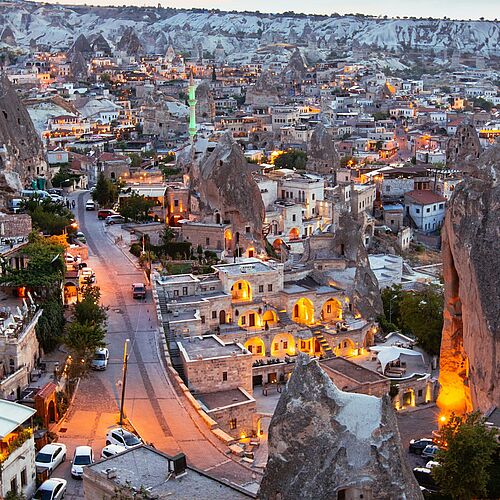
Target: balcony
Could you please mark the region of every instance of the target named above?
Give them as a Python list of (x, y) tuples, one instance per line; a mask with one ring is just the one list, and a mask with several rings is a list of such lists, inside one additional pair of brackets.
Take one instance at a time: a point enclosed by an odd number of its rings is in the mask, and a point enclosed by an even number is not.
[(6, 436), (0, 441), (0, 465), (10, 459), (15, 459), (25, 451), (23, 446), (28, 440), (32, 439), (33, 434), (31, 428), (24, 428), (20, 427)]

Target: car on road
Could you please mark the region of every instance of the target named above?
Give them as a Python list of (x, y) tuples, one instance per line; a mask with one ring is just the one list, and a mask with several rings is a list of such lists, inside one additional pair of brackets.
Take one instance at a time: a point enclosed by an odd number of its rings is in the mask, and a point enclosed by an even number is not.
[(72, 462), (71, 473), (72, 477), (76, 479), (81, 479), (83, 475), (83, 468), (88, 465), (93, 464), (94, 460), (92, 448), (89, 446), (77, 446), (75, 450)]
[(142, 283), (133, 283), (132, 286), (133, 298), (136, 299), (145, 299), (146, 297), (146, 285)]
[(427, 446), (426, 446), (422, 452), (422, 457), (425, 458), (431, 459), (435, 458), (436, 454), (440, 449), (437, 445), (432, 444)]
[(432, 468), (440, 465), (440, 463), (436, 461), (432, 460), (431, 460), (426, 463), (425, 468), (432, 469)]
[(128, 449), (124, 446), (115, 444), (109, 444), (102, 449), (101, 454), (101, 459), (105, 459), (115, 455), (123, 452), (127, 450)]
[(122, 224), (126, 222), (126, 220), (123, 216), (119, 215), (111, 215), (105, 218), (105, 225)]
[(96, 205), (94, 201), (93, 200), (89, 200), (86, 202), (85, 209), (87, 211), (93, 211), (96, 209)]
[(64, 202), (64, 197), (60, 195), (56, 194), (50, 194), (49, 192), (49, 198), (55, 203), (59, 204), (63, 204)]
[(414, 439), (410, 440), (409, 448), (409, 452), (414, 454), (421, 455), (426, 446), (431, 445), (433, 444), (433, 440), (430, 438), (424, 438), (420, 439)]
[(127, 449), (133, 448), (138, 446), (141, 444), (141, 440), (134, 434), (120, 427), (109, 430), (106, 436), (106, 445), (115, 444), (121, 445)]
[(96, 278), (95, 274), (91, 268), (87, 266), (81, 269), (82, 280), (84, 284), (91, 284), (95, 283), (96, 279)]
[(63, 498), (65, 494), (67, 486), (67, 482), (65, 479), (57, 478), (51, 478), (44, 481), (38, 489), (33, 497), (34, 500), (59, 500)]
[(79, 231), (75, 233), (76, 240), (77, 238), (81, 243), (86, 243), (86, 237), (84, 233), (80, 231)]
[(39, 451), (35, 457), (35, 465), (37, 469), (43, 470), (48, 469), (48, 474), (49, 476), (55, 469), (58, 466), (66, 460), (66, 454), (67, 450), (65, 445), (61, 443), (52, 443), (46, 445)]
[(111, 209), (99, 209), (97, 215), (98, 219), (103, 220), (107, 218), (108, 216), (113, 215), (119, 215), (117, 212)]
[(419, 485), (427, 490), (432, 493), (434, 493), (438, 491), (437, 485), (431, 473), (431, 469), (423, 467), (418, 467), (413, 469), (413, 473)]
[(97, 349), (91, 362), (91, 368), (95, 370), (106, 370), (109, 358), (109, 351), (106, 347)]

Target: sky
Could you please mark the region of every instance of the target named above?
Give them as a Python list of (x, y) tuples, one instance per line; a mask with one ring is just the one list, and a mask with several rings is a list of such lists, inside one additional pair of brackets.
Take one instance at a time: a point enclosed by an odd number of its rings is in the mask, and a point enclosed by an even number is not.
[(226, 10), (274, 12), (294, 11), (299, 13), (330, 14), (336, 12), (340, 14), (357, 13), (376, 15), (386, 15), (390, 17), (405, 16), (463, 19), (478, 19), (482, 17), (486, 19), (500, 19), (500, 0), (358, 0), (354, 2), (333, 0), (284, 0), (252, 0), (251, 2), (243, 0), (123, 0), (58, 0), (60, 1), (48, 0), (52, 3), (99, 5), (109, 5), (120, 6), (125, 4), (139, 6), (143, 5), (156, 6), (159, 2), (164, 7), (191, 8), (202, 8)]

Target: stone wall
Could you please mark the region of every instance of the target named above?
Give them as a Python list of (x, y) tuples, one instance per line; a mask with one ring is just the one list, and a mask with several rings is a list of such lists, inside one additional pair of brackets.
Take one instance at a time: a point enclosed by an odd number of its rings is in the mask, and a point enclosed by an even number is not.
[[(241, 403), (225, 407), (207, 411), (206, 413), (217, 422), (220, 429), (232, 436), (239, 439), (242, 435), (251, 436), (254, 430), (253, 423), (256, 410), (256, 401), (248, 401), (250, 402)], [(232, 419), (236, 419), (236, 428), (232, 430), (230, 423)]]
[(26, 214), (10, 214), (0, 213), (0, 237), (8, 238), (9, 237), (24, 237), (29, 235), (32, 230), (32, 221), (30, 216)]

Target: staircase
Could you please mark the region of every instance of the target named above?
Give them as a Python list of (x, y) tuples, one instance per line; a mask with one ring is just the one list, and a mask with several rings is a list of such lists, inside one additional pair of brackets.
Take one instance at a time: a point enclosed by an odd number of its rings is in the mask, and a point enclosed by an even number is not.
[(320, 328), (313, 328), (312, 331), (313, 335), (318, 341), (323, 351), (325, 359), (326, 358), (330, 358), (334, 357), (334, 354), (331, 347), (330, 347), (323, 334)]

